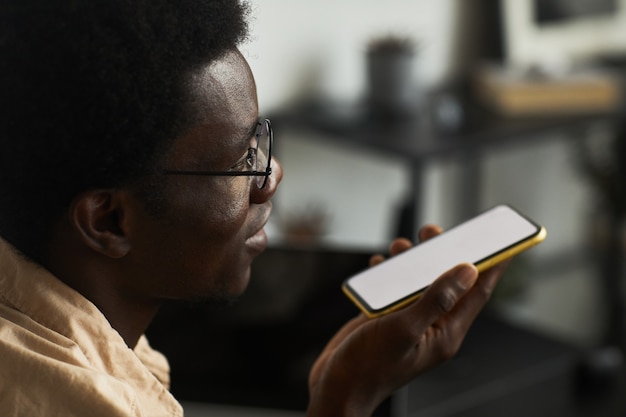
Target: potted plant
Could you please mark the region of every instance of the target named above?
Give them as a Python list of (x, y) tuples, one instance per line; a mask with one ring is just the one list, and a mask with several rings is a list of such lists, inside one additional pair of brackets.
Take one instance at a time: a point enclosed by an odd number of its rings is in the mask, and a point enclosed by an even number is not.
[(380, 114), (391, 116), (404, 115), (412, 113), (417, 102), (417, 95), (414, 74), (414, 66), (418, 48), (417, 42), (408, 36), (386, 35), (374, 38), (368, 43), (366, 57), (368, 89), (368, 103), (374, 111)]

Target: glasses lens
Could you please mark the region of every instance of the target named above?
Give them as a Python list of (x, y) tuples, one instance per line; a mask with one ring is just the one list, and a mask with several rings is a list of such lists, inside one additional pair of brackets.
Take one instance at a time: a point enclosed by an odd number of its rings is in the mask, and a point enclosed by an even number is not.
[[(268, 120), (266, 120), (261, 123), (257, 137), (258, 140), (257, 145), (257, 157), (255, 170), (259, 172), (267, 172), (270, 163), (271, 141), (271, 128)], [(267, 176), (256, 176), (257, 187), (261, 188), (264, 186), (267, 180)]]

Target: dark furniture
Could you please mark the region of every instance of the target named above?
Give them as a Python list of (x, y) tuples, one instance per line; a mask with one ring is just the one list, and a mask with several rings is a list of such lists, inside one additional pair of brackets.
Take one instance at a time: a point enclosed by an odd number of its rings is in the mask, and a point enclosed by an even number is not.
[[(307, 403), (307, 377), (310, 366), (325, 344), (341, 325), (357, 313), (356, 309), (339, 290), (343, 278), (366, 267), (370, 254), (358, 251), (311, 248), (274, 248), (260, 256), (254, 265), (249, 291), (233, 306), (175, 303), (169, 304), (157, 316), (147, 334), (152, 345), (167, 355), (172, 368), (172, 391), (179, 400), (303, 411)], [(380, 417), (423, 416), (427, 417), (476, 416), (615, 416), (624, 414), (583, 414), (591, 411), (624, 409), (611, 390), (618, 386), (616, 372), (591, 372), (583, 379), (578, 375), (588, 353), (567, 344), (530, 330), (520, 328), (499, 318), (490, 306), (475, 323), (457, 357), (444, 365), (425, 374), (383, 404), (376, 415)]]
[(572, 417), (614, 417), (623, 416), (626, 410), (623, 392), (624, 388), (623, 378), (618, 367), (595, 368), (591, 369), (589, 352), (584, 351), (533, 330), (526, 329), (510, 324), (487, 311), (475, 323), (457, 357), (417, 379), (395, 397), (396, 417), (551, 417), (555, 416)]

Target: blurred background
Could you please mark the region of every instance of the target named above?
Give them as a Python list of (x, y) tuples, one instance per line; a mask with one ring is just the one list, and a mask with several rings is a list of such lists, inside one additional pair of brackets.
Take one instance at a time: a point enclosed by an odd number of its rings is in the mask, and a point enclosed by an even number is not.
[(286, 171), (268, 230), (271, 248), (255, 262), (250, 289), (234, 307), (173, 305), (163, 310), (148, 333), (153, 344), (171, 357), (174, 393), (188, 404), (188, 415), (242, 415), (301, 415), (306, 405), (306, 373), (311, 363), (326, 341), (356, 310), (340, 292), (341, 280), (364, 268), (371, 253), (384, 252), (393, 236), (415, 237), (420, 224), (436, 223), (447, 228), (498, 203), (509, 203), (547, 227), (548, 240), (514, 260), (484, 315), (477, 322), (458, 358), (409, 385), (380, 408), (379, 416), (481, 416), (500, 415), (624, 416), (623, 353), (626, 343), (626, 291), (624, 287), (626, 188), (626, 131), (624, 96), (626, 76), (626, 0), (253, 0), (250, 41), (241, 47), (256, 77), (261, 115), (270, 118), (275, 132), (275, 153)]

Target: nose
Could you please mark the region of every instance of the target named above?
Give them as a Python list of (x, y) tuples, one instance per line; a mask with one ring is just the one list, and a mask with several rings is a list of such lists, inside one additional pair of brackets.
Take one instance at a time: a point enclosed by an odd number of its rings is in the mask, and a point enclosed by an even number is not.
[(283, 170), (279, 161), (273, 156), (271, 161), (272, 173), (268, 177), (265, 186), (261, 189), (253, 185), (251, 188), (251, 203), (258, 204), (263, 204), (272, 198), (276, 191), (280, 182), (281, 182), (283, 175)]

